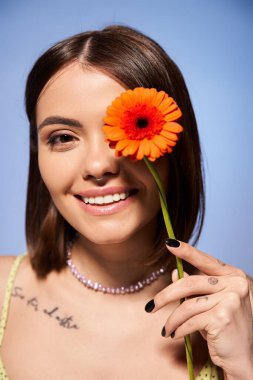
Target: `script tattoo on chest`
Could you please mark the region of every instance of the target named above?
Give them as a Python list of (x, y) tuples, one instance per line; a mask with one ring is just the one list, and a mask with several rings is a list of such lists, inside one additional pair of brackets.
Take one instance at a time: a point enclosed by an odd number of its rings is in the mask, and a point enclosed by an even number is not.
[(56, 319), (58, 321), (59, 325), (65, 328), (69, 329), (73, 328), (78, 329), (79, 327), (75, 324), (73, 324), (73, 318), (72, 316), (64, 317), (61, 318), (57, 313), (59, 309), (58, 307), (55, 307), (51, 310), (44, 309), (43, 312), (47, 315), (52, 318), (52, 317)]
[(33, 297), (28, 300), (27, 299), (27, 304), (29, 307), (29, 305), (33, 307), (35, 311), (38, 311), (38, 301), (36, 297)]
[(34, 296), (35, 297), (29, 297), (25, 296), (24, 292), (22, 287), (18, 286), (13, 287), (12, 296), (18, 298), (26, 303), (27, 307), (31, 308), (36, 312), (41, 312), (46, 316), (57, 322), (59, 326), (68, 329), (79, 329), (79, 327), (75, 322), (74, 324), (73, 316), (65, 315), (61, 312), (59, 307), (47, 308), (40, 306), (38, 298)]
[(25, 297), (23, 294), (22, 288), (18, 286), (15, 286), (13, 290), (12, 295), (13, 297), (17, 297), (21, 299), (24, 299)]

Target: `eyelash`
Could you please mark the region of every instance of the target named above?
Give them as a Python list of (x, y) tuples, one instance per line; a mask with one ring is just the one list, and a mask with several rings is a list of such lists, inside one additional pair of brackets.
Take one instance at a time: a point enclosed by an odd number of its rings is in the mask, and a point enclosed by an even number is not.
[[(73, 143), (74, 138), (75, 140), (74, 136), (70, 135), (66, 133), (61, 133), (63, 134), (54, 135), (49, 137), (47, 141), (47, 143), (52, 149), (55, 146), (61, 146), (65, 145), (69, 143)], [(67, 137), (69, 140), (69, 138), (72, 140), (66, 141), (64, 142), (60, 141), (63, 137)], [(57, 141), (58, 138), (58, 143)]]

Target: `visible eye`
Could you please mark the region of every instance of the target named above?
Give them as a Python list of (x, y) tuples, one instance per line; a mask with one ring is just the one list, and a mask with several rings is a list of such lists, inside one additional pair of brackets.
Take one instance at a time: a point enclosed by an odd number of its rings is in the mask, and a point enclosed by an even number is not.
[(75, 143), (76, 139), (77, 140), (74, 136), (64, 133), (60, 134), (58, 134), (50, 136), (47, 141), (47, 143), (51, 148), (52, 149), (63, 150), (67, 150), (71, 148)]

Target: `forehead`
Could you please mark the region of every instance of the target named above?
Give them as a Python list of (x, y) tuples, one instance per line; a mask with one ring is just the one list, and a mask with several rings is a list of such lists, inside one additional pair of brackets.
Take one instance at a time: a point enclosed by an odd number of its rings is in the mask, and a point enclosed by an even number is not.
[(41, 121), (42, 118), (46, 117), (50, 114), (60, 114), (63, 116), (69, 116), (68, 113), (73, 111), (77, 113), (87, 111), (92, 111), (95, 107), (98, 112), (104, 113), (107, 107), (115, 97), (119, 96), (126, 88), (110, 76), (98, 70), (91, 68), (84, 68), (81, 63), (75, 62), (57, 72), (47, 83), (41, 93), (38, 100), (36, 109), (37, 123)]

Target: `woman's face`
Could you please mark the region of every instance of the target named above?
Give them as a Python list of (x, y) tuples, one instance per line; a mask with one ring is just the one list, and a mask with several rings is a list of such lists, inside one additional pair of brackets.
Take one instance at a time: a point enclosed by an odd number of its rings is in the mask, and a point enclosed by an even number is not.
[[(69, 223), (88, 240), (97, 244), (108, 244), (124, 242), (133, 237), (138, 233), (147, 233), (148, 226), (156, 227), (156, 220), (160, 205), (157, 188), (151, 175), (143, 162), (134, 162), (127, 158), (116, 158), (113, 151), (105, 141), (105, 137), (102, 131), (103, 121), (107, 106), (126, 89), (115, 80), (101, 72), (93, 69), (85, 69), (78, 63), (73, 63), (55, 74), (42, 91), (37, 104), (38, 150), (39, 167), (44, 181), (58, 210)], [(155, 163), (163, 182), (168, 183), (168, 157), (163, 157)], [(95, 180), (102, 177), (104, 181)]]

